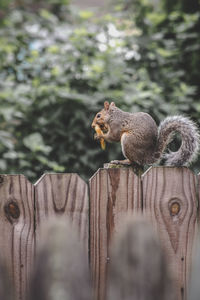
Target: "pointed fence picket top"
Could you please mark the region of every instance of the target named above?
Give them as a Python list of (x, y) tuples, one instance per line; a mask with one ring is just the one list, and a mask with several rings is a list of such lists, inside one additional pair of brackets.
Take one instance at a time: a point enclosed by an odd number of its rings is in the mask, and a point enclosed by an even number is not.
[(13, 289), (15, 293), (15, 299), (20, 300), (25, 300), (28, 291), (29, 285), (30, 272), (33, 264), (34, 246), (34, 189), (32, 184), (22, 175), (0, 175), (0, 254), (4, 264), (7, 269), (9, 277), (12, 283), (9, 289)]
[(196, 179), (195, 175), (188, 168), (156, 167), (154, 168), (150, 168), (143, 176), (143, 213), (150, 218), (156, 229), (159, 235), (169, 261), (169, 265), (174, 275), (174, 280), (177, 290), (179, 300), (186, 299), (188, 282), (191, 264), (192, 249), (193, 245), (197, 219)]
[(122, 217), (129, 212), (137, 212), (141, 211), (141, 180), (133, 173), (131, 169), (118, 168), (120, 169), (114, 169), (99, 169), (90, 180), (90, 241), (89, 245), (90, 255), (90, 262), (93, 282), (95, 289), (95, 299), (101, 300), (105, 300), (106, 287), (107, 265), (109, 261), (109, 245), (115, 231), (116, 231)]
[(35, 185), (35, 197), (36, 219), (36, 245), (39, 240), (39, 229), (41, 225), (47, 221), (50, 217), (59, 216), (69, 216), (71, 221), (78, 229), (80, 236), (84, 243), (87, 251), (88, 251), (88, 212), (89, 208), (88, 193), (88, 188), (86, 183), (76, 174), (44, 174), (38, 181)]

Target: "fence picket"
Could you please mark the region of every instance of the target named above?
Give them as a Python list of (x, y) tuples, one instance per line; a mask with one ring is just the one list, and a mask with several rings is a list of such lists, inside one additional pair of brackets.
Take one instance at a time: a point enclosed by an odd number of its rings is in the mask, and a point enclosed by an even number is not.
[(171, 275), (168, 269), (167, 261), (162, 249), (160, 242), (151, 225), (144, 216), (133, 216), (131, 215), (124, 218), (119, 232), (115, 236), (111, 249), (111, 260), (108, 275), (108, 299), (111, 300), (139, 300), (177, 300)]
[(51, 218), (42, 226), (40, 243), (37, 248), (37, 253), (35, 261), (34, 269), (32, 276), (29, 300), (57, 300), (61, 299), (72, 300), (91, 300), (91, 286), (89, 272), (89, 267), (86, 259), (85, 258), (86, 255), (84, 246), (78, 234), (78, 229), (74, 225), (72, 226), (71, 220), (66, 216), (63, 218)]
[[(88, 253), (88, 239), (89, 241), (90, 263), (93, 282), (95, 289), (95, 300), (105, 300), (108, 264), (110, 257), (109, 247), (114, 234), (118, 232), (122, 217), (130, 212), (143, 213), (146, 219), (150, 219), (159, 235), (168, 259), (169, 266), (174, 275), (174, 282), (176, 286), (178, 295), (177, 300), (187, 300), (188, 282), (190, 273), (192, 252), (197, 226), (197, 186), (197, 178), (188, 168), (152, 167), (139, 179), (130, 168), (100, 169), (90, 180), (90, 209), (89, 211), (88, 189), (87, 184), (76, 174), (45, 174), (34, 186), (22, 175), (0, 175), (0, 258), (4, 263), (8, 271), (8, 277), (12, 280), (11, 289), (15, 290), (15, 300), (26, 300), (30, 281), (30, 273), (33, 265), (36, 243), (40, 241), (40, 227), (53, 217), (60, 216), (70, 219), (71, 225), (78, 227), (79, 235)], [(200, 187), (200, 174), (198, 180)], [(0, 293), (5, 291), (0, 289)]]
[(33, 264), (34, 246), (34, 196), (33, 185), (22, 175), (1, 175), (0, 178), (0, 246), (1, 252), (0, 254), (5, 265), (8, 271), (9, 278), (13, 285), (9, 288), (15, 290), (15, 299), (20, 300), (25, 300), (29, 286), (29, 279), (31, 268)]
[(185, 168), (156, 167), (148, 170), (148, 172), (143, 175), (143, 213), (151, 219), (160, 236), (164, 248), (168, 257), (169, 265), (174, 275), (179, 300), (186, 299), (187, 291), (187, 283), (189, 275), (191, 263), (192, 249), (194, 239), (197, 217), (196, 186), (196, 177), (189, 169)]
[(141, 210), (141, 188), (140, 179), (129, 169), (100, 169), (90, 180), (90, 247), (89, 245), (90, 253), (90, 261), (93, 281), (95, 288), (95, 299), (104, 300), (106, 291), (107, 264), (109, 261), (109, 245), (113, 235), (116, 230), (122, 216), (126, 213), (131, 211), (138, 212)]
[(39, 227), (49, 219), (49, 217), (58, 216), (66, 216), (70, 217), (71, 222), (78, 228), (80, 236), (84, 243), (87, 251), (88, 251), (88, 211), (89, 207), (88, 196), (88, 191), (87, 184), (76, 174), (45, 174), (38, 181), (35, 185), (36, 218), (36, 240), (38, 243), (39, 237)]

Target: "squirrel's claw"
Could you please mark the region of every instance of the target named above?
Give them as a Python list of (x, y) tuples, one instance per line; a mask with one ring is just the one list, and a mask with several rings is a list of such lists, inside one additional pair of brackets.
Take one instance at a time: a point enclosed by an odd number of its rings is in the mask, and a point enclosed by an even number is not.
[(131, 160), (126, 159), (124, 160), (114, 160), (110, 162), (111, 164), (122, 165), (129, 165), (133, 164), (129, 161)]

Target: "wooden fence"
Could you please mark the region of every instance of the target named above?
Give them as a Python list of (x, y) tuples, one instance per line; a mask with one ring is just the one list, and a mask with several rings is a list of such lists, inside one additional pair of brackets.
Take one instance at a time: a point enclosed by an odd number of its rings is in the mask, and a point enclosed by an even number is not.
[(199, 188), (200, 176), (195, 176), (188, 168), (153, 167), (140, 177), (136, 176), (130, 168), (99, 169), (89, 181), (89, 194), (87, 184), (76, 174), (44, 174), (34, 186), (22, 175), (0, 175), (0, 255), (8, 271), (8, 276), (12, 281), (16, 296), (16, 300), (25, 300), (29, 287), (31, 271), (34, 265), (36, 248), (40, 241), (40, 226), (53, 216), (68, 216), (73, 224), (78, 227), (80, 239), (82, 240), (89, 255), (92, 278), (95, 288), (95, 299), (104, 300), (106, 294), (107, 270), (110, 260), (110, 245), (113, 235), (117, 233), (123, 217), (129, 213), (142, 214), (150, 221), (158, 234), (166, 254), (169, 267), (173, 274), (178, 300), (187, 300), (188, 281), (190, 274), (193, 246), (197, 230), (197, 223), (199, 219), (198, 204), (200, 192)]

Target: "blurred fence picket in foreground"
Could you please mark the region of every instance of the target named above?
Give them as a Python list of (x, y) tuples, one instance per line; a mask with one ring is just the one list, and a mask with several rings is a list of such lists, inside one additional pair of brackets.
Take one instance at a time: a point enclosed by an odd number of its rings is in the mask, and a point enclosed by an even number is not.
[[(200, 191), (198, 186), (199, 178), (186, 168), (153, 167), (140, 177), (134, 174), (131, 168), (99, 169), (90, 180), (88, 193), (88, 185), (76, 174), (46, 174), (33, 185), (22, 175), (0, 175), (0, 258), (3, 264), (0, 263), (0, 299), (13, 299), (12, 294), (6, 293), (3, 286), (9, 285), (9, 291), (15, 294), (14, 300), (43, 299), (90, 299), (91, 293), (88, 272), (88, 253), (90, 263), (91, 277), (93, 284), (93, 299), (98, 300), (111, 299), (116, 300), (116, 293), (126, 300), (131, 299), (137, 300), (154, 299), (163, 300), (167, 299), (186, 300), (187, 298), (194, 244), (197, 231), (197, 222), (199, 218), (197, 209)], [(65, 225), (61, 222), (42, 233), (41, 228), (56, 217), (61, 217), (67, 221)], [(150, 222), (152, 227), (143, 221), (126, 223), (125, 219), (131, 220), (130, 214), (143, 216), (143, 220)], [(7, 277), (3, 275), (3, 267), (7, 270)]]
[(166, 257), (155, 232), (143, 216), (138, 216), (130, 215), (123, 220), (118, 233), (114, 239), (111, 249), (111, 261), (108, 270), (108, 299), (117, 300), (125, 299), (126, 300), (130, 299), (151, 300), (159, 299), (166, 300), (176, 300), (177, 298), (174, 282), (169, 270)]
[(48, 220), (46, 224), (44, 224), (40, 234), (41, 239), (36, 252), (36, 259), (31, 281), (30, 282), (30, 293), (27, 299), (34, 300), (50, 300), (63, 299), (70, 300), (91, 300), (91, 294), (92, 294), (88, 262), (86, 258), (87, 257), (86, 250), (78, 236), (78, 230), (76, 225), (72, 225), (69, 218), (65, 219), (52, 218), (52, 220)]

